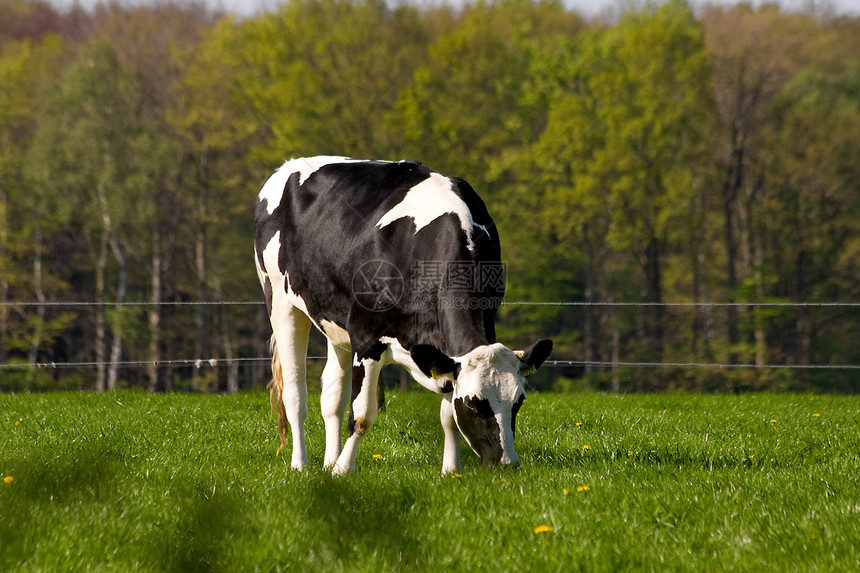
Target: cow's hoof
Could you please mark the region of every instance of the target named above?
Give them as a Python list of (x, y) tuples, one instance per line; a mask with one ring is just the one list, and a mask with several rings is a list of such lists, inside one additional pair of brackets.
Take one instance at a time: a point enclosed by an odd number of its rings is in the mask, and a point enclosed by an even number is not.
[(332, 469), (332, 476), (342, 476), (347, 475), (353, 471), (348, 468), (344, 468), (339, 465), (335, 464)]

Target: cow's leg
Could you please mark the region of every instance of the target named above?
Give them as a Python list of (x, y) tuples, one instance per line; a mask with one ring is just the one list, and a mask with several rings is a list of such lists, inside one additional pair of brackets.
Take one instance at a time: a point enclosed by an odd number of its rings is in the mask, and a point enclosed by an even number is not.
[(460, 453), (459, 434), (454, 417), (454, 412), (451, 392), (444, 394), (440, 410), (440, 419), (444, 435), (444, 443), (442, 473), (458, 473), (462, 470)]
[(320, 400), (322, 417), (324, 421), (326, 434), (326, 448), (323, 467), (330, 468), (335, 465), (341, 452), (341, 440), (343, 416), (349, 401), (350, 395), (349, 389), (351, 377), (351, 351), (350, 347), (334, 346), (330, 341), (328, 344), (327, 361), (321, 377), (322, 383), (322, 388)]
[(308, 463), (305, 441), (305, 422), (307, 414), (306, 360), (309, 334), (312, 323), (304, 313), (290, 304), (274, 305), (271, 318), (279, 357), (283, 382), (282, 401), (292, 437), (292, 445), (291, 466), (296, 469), (303, 469)]
[(375, 421), (378, 410), (378, 380), (382, 365), (380, 361), (367, 358), (353, 366), (352, 389), (352, 399), (349, 420), (349, 436), (333, 470), (333, 475), (340, 475), (354, 471), (358, 446), (364, 434), (368, 432)]

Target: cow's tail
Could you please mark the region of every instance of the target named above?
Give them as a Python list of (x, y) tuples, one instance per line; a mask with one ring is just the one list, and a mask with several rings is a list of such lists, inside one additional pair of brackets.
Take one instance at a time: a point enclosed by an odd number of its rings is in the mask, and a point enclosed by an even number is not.
[(278, 418), (278, 430), (281, 440), (281, 444), (277, 451), (278, 456), (286, 445), (288, 425), (283, 399), (283, 388), (284, 384), (282, 367), (280, 362), (278, 350), (274, 335), (273, 335), (270, 341), (270, 347), (272, 354), (272, 373), (273, 377), (268, 386), (270, 394), (270, 420), (277, 410)]

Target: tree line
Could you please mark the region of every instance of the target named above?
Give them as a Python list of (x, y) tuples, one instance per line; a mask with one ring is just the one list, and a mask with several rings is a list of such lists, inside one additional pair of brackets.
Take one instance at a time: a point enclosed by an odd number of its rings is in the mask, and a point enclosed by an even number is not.
[[(321, 154), (393, 159), (410, 158), (467, 179), (484, 198), (501, 231), (509, 301), (594, 303), (575, 306), (503, 306), (498, 338), (510, 346), (525, 345), (539, 336), (556, 340), (554, 359), (571, 362), (546, 369), (534, 382), (538, 388), (655, 391), (811, 390), (853, 392), (858, 390), (856, 370), (774, 369), (766, 365), (860, 365), (860, 308), (849, 306), (775, 305), (771, 303), (858, 303), (860, 295), (860, 20), (814, 8), (788, 13), (773, 4), (693, 7), (681, 0), (653, 4), (592, 21), (554, 1), (504, 0), (422, 7), (376, 0), (287, 0), (274, 10), (241, 19), (194, 4), (161, 3), (137, 8), (114, 4), (60, 11), (41, 0), (0, 0), (0, 274), (0, 389), (17, 391), (62, 388), (233, 391), (266, 383), (266, 363), (243, 359), (266, 356), (267, 320), (264, 307), (186, 304), (262, 300), (252, 260), (252, 209), (261, 180), (288, 157)], [(754, 364), (760, 368), (645, 368), (604, 363)], [(30, 363), (86, 363), (78, 368), (42, 369)], [(99, 303), (91, 306), (54, 306), (69, 300)]]

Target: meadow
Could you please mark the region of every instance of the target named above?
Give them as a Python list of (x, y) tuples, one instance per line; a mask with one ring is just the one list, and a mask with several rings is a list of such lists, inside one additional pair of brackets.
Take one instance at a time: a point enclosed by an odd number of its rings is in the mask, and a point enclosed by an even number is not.
[(55, 393), (0, 396), (0, 571), (860, 571), (860, 397), (805, 395), (672, 395), (530, 394), (517, 423), (517, 448), (523, 464), (518, 470), (487, 469), (465, 448), (463, 474), (440, 476), (442, 446), (437, 395), (416, 392), (389, 395), (388, 406), (360, 449), (356, 475), (334, 479), (321, 469), (323, 434), (316, 397), (312, 395), (308, 429), (311, 470), (301, 473), (290, 471), (288, 455), (275, 456), (279, 441), (265, 394), (216, 395)]

